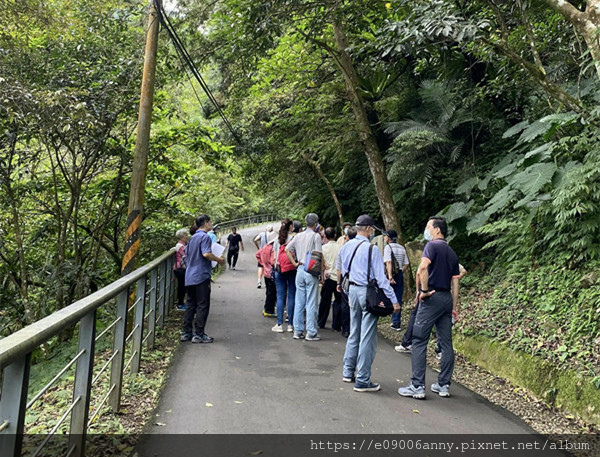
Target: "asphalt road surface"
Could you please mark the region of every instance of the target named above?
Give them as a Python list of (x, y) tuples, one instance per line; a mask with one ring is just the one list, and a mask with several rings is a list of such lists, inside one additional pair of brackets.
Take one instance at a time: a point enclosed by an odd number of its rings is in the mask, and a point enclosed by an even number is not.
[[(442, 398), (428, 390), (426, 401), (400, 397), (396, 390), (410, 381), (411, 364), (410, 355), (396, 353), (391, 343), (380, 337), (371, 379), (382, 384), (382, 390), (372, 393), (357, 393), (352, 390), (352, 384), (342, 382), (342, 361), (346, 339), (329, 328), (320, 331), (321, 341), (294, 340), (291, 333), (278, 334), (270, 331), (277, 319), (262, 317), (265, 289), (256, 289), (256, 250), (251, 241), (261, 227), (242, 230), (245, 251), (241, 252), (237, 270), (226, 270), (212, 286), (211, 308), (205, 332), (216, 340), (211, 344), (180, 343), (175, 355), (153, 420), (145, 430), (146, 435), (140, 446), (140, 456), (160, 448), (161, 434), (419, 434), (424, 433), (447, 434), (529, 434), (533, 431), (517, 417), (457, 384), (451, 386), (451, 398)], [(427, 370), (427, 386), (437, 380), (437, 372)]]

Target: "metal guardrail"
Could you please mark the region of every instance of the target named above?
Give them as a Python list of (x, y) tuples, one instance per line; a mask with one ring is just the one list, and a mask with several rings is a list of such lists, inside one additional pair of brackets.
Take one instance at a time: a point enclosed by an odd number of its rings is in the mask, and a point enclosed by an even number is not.
[(250, 216), (229, 221), (222, 222), (217, 224), (217, 231), (222, 234), (227, 231), (231, 229), (232, 227), (243, 228), (243, 227), (267, 222), (272, 222), (278, 220), (277, 214), (263, 214), (261, 215)]
[[(32, 455), (36, 457), (70, 414), (69, 441), (65, 455), (81, 457), (85, 452), (85, 438), (88, 427), (101, 412), (107, 402), (113, 411), (119, 411), (124, 371), (130, 367), (132, 375), (138, 373), (144, 345), (150, 350), (154, 347), (156, 326), (163, 327), (165, 318), (174, 303), (175, 293), (174, 277), (171, 270), (174, 262), (174, 250), (170, 250), (151, 262), (96, 292), (30, 325), (0, 341), (0, 367), (3, 371), (0, 401), (0, 457), (21, 456), (26, 410), (30, 408), (75, 364), (75, 371), (72, 401), (42, 443)], [(28, 402), (28, 391), (32, 352), (58, 333), (79, 323), (79, 340), (77, 354), (59, 373)], [(97, 341), (112, 330), (113, 336), (111, 355), (94, 376), (95, 346)], [(97, 310), (116, 297), (116, 315), (114, 320), (96, 337)], [(90, 420), (90, 400), (93, 386), (110, 366), (110, 382), (106, 393), (95, 394), (94, 398), (103, 397), (95, 406)], [(132, 307), (128, 308), (129, 293), (135, 285), (136, 297)], [(134, 314), (132, 331), (127, 335), (127, 322), (130, 311)], [(130, 360), (124, 361), (127, 348), (131, 354)]]

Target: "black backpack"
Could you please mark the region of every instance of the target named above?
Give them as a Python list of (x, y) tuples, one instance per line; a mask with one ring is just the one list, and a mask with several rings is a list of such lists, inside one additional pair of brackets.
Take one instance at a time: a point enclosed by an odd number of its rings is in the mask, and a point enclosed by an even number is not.
[(389, 245), (390, 249), (391, 257), (391, 273), (394, 278), (401, 272), (401, 268), (398, 261), (395, 256), (391, 245)]

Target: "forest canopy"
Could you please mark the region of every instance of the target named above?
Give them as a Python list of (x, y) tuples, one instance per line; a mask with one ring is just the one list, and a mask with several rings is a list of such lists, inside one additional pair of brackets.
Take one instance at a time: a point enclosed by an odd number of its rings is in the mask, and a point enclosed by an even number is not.
[[(600, 1), (522, 0), (396, 0), (392, 1), (218, 0), (165, 1), (165, 10), (241, 141), (237, 142), (179, 59), (166, 34), (161, 32), (141, 256), (146, 261), (174, 243), (174, 230), (192, 222), (194, 215), (207, 211), (216, 221), (265, 211), (298, 218), (309, 210), (318, 213), (325, 225), (337, 226), (366, 212), (400, 233), (403, 241), (420, 240), (427, 217), (442, 213), (451, 224), (451, 242), (465, 265), (500, 302), (494, 311), (512, 322), (501, 321), (509, 331), (524, 312), (533, 325), (520, 339), (492, 328), (473, 328), (561, 362), (576, 359), (595, 375), (593, 342), (599, 335), (600, 204), (599, 17), (594, 12)], [(120, 0), (12, 1), (0, 13), (0, 180), (0, 258), (2, 333), (7, 334), (113, 280), (119, 273), (143, 56), (146, 2)], [(537, 347), (539, 335), (548, 340)]]

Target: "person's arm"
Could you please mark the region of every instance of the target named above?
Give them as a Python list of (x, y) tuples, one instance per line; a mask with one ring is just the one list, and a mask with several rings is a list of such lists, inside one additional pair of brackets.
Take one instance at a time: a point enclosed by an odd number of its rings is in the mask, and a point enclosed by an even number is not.
[(214, 261), (221, 265), (224, 265), (225, 263), (225, 259), (222, 257), (218, 257), (211, 252), (208, 252), (203, 254), (203, 257), (209, 260)]
[(455, 319), (458, 320), (459, 310), (458, 300), (459, 298), (459, 277), (453, 277), (452, 280), (452, 287), (451, 292), (453, 303), (453, 309), (455, 313)]
[(431, 262), (427, 257), (422, 257), (417, 273), (417, 280), (420, 286), (417, 290), (418, 292), (418, 296), (421, 300), (430, 296), (436, 291), (428, 289), (428, 267)]
[(390, 261), (386, 261), (385, 263), (386, 275), (389, 280), (391, 284), (395, 284), (395, 282), (392, 276), (392, 262)]
[(227, 238), (227, 239), (224, 251), (228, 251), (227, 250), (229, 246), (229, 238)]
[(222, 257), (218, 257), (213, 253), (211, 249), (212, 241), (210, 236), (204, 238), (200, 247), (203, 257), (211, 261), (214, 261), (221, 265), (225, 265), (225, 259)]
[(401, 307), (399, 300), (396, 296), (394, 291), (391, 286), (389, 281), (384, 272), (384, 266), (382, 257), (380, 253), (379, 249), (373, 249), (371, 256), (371, 268), (373, 277), (375, 278), (379, 287), (393, 303), (394, 313), (397, 313), (401, 311)]
[(259, 236), (255, 237), (253, 241), (254, 245), (256, 246), (257, 250), (260, 249), (259, 240), (260, 240)]
[(244, 245), (242, 240), (240, 239), (241, 250), (244, 251)]

